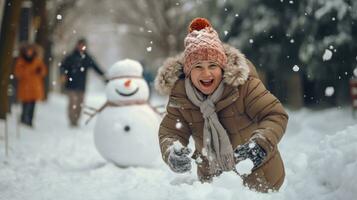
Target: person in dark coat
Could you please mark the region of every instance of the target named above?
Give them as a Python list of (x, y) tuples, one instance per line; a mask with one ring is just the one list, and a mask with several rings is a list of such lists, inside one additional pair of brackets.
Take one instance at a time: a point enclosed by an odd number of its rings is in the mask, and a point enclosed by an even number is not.
[(80, 117), (81, 109), (84, 98), (86, 83), (87, 71), (91, 68), (99, 75), (105, 80), (104, 74), (103, 72), (93, 58), (88, 54), (87, 49), (87, 43), (85, 39), (79, 39), (73, 52), (65, 58), (62, 62), (60, 67), (61, 75), (61, 80), (65, 85), (66, 92), (68, 96), (69, 100), (68, 111), (68, 115), (71, 126), (75, 127), (78, 126), (78, 121)]

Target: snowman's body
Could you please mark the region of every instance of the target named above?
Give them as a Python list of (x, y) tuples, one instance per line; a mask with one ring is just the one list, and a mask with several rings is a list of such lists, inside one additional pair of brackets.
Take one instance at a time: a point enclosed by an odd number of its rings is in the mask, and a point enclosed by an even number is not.
[(158, 131), (161, 118), (150, 106), (147, 102), (149, 95), (148, 85), (142, 77), (142, 68), (140, 64), (135, 61), (129, 60), (125, 60), (116, 63), (109, 71), (109, 78), (113, 78), (108, 83), (106, 87), (106, 93), (108, 101), (113, 105), (105, 107), (98, 115), (94, 131), (94, 138), (95, 144), (98, 150), (103, 157), (121, 167), (138, 166), (153, 166), (160, 158), (158, 139)]

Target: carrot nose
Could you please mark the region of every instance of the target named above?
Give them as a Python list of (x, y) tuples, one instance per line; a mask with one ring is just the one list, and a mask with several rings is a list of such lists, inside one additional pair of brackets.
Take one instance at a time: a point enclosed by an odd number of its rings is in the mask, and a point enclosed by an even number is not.
[(127, 80), (126, 80), (124, 84), (125, 87), (128, 88), (129, 88), (131, 83), (131, 79)]

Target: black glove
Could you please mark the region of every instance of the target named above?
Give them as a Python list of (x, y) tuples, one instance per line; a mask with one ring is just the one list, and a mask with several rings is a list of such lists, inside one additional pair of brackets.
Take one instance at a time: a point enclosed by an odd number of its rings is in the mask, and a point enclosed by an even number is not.
[(254, 166), (253, 170), (260, 166), (267, 155), (266, 151), (258, 144), (255, 141), (251, 140), (246, 143), (237, 147), (234, 151), (234, 158), (235, 156), (236, 160), (241, 161), (246, 159), (250, 159), (253, 162)]
[(179, 148), (181, 149), (172, 148), (168, 157), (168, 162), (172, 170), (177, 173), (184, 173), (191, 170), (191, 158), (187, 155), (189, 155), (191, 151), (190, 149), (186, 147)]

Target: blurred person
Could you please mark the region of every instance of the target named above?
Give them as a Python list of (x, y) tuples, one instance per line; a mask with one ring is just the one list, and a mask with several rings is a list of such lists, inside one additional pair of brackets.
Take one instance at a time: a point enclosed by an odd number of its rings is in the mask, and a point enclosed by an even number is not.
[(34, 44), (28, 44), (23, 46), (20, 50), (20, 55), (16, 62), (14, 72), (15, 77), (18, 81), (17, 86), (17, 98), (22, 104), (21, 123), (22, 123), (31, 127), (33, 126), (33, 120), (36, 102), (44, 99), (45, 95), (44, 86), (44, 79), (47, 74), (47, 68), (43, 61), (38, 54), (38, 50)]
[[(286, 129), (288, 116), (279, 100), (267, 90), (257, 75), (254, 65), (238, 50), (228, 45), (223, 44), (208, 20), (203, 18), (196, 18), (191, 22), (188, 33), (184, 41), (184, 53), (176, 57), (169, 58), (160, 69), (155, 81), (156, 87), (160, 93), (169, 95), (169, 100), (167, 106), (167, 113), (160, 124), (159, 135), (160, 146), (163, 159), (172, 170), (177, 173), (184, 173), (191, 170), (191, 159), (189, 155), (191, 151), (187, 146), (191, 135), (196, 149), (191, 158), (196, 159), (198, 179), (202, 182), (210, 182), (225, 171), (232, 171), (241, 176), (246, 187), (261, 192), (266, 192), (279, 189), (284, 181), (285, 175), (283, 162), (278, 149), (278, 144)], [(239, 172), (239, 164), (243, 161), (251, 162), (251, 173)]]
[(78, 40), (73, 52), (66, 57), (64, 59), (61, 63), (60, 69), (61, 75), (61, 80), (62, 84), (65, 84), (65, 89), (68, 96), (69, 101), (68, 108), (68, 115), (71, 127), (77, 127), (84, 99), (84, 96), (86, 85), (87, 70), (91, 68), (105, 80), (104, 73), (100, 68), (95, 61), (87, 51), (88, 48), (86, 40), (83, 38)]

